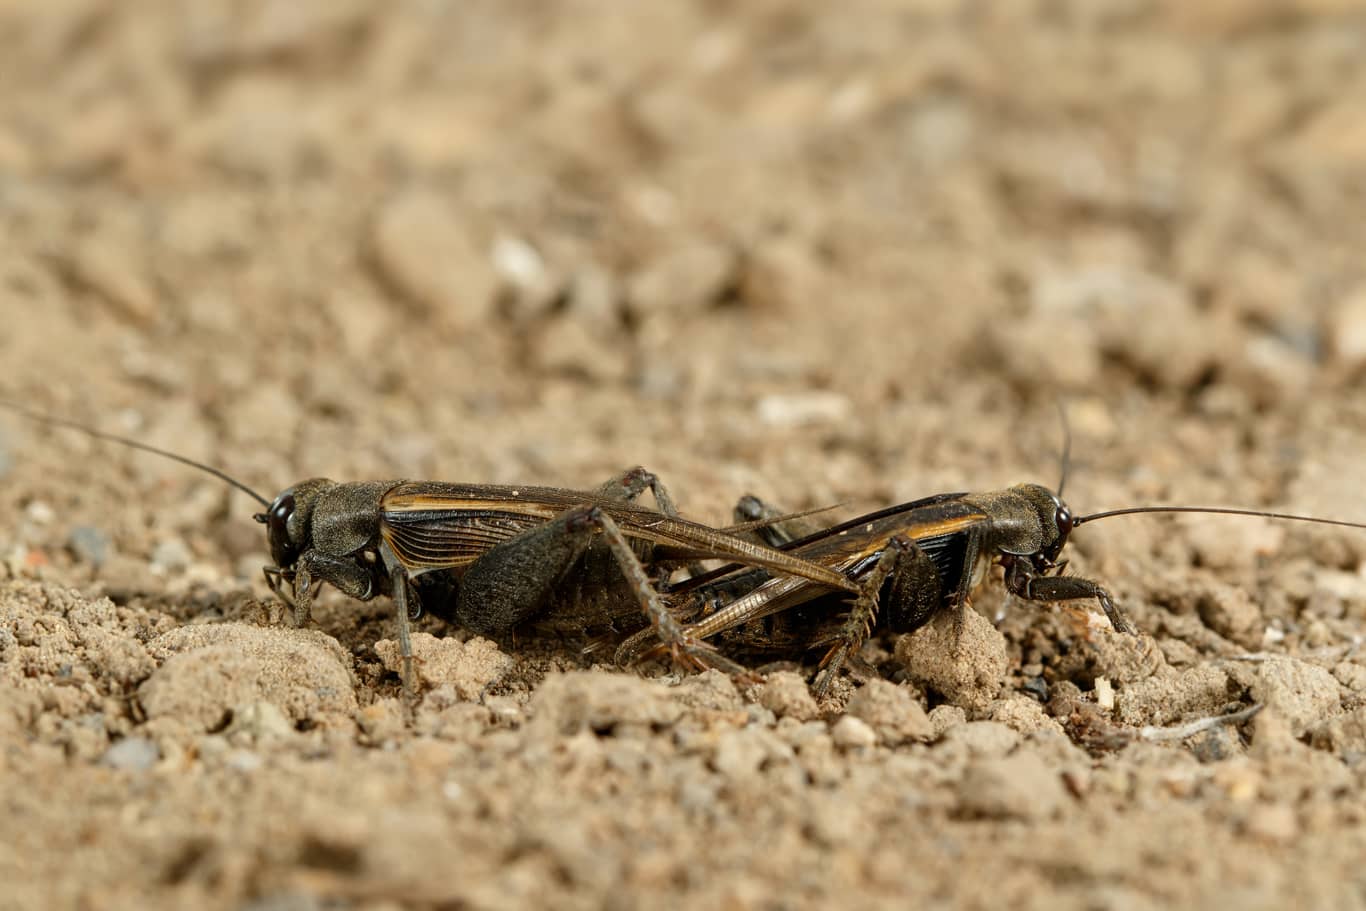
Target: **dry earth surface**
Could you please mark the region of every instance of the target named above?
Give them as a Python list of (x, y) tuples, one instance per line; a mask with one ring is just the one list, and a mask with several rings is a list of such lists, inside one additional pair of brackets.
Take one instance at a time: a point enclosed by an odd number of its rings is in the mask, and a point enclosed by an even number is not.
[[(1058, 477), (1058, 401), (1067, 401), (1075, 443), (1068, 498), (1081, 511), (1155, 501), (1261, 506), (1366, 520), (1366, 17), (1353, 1), (1038, 0), (1034, 2), (358, 2), (202, 2), (0, 1), (0, 395), (218, 464), (268, 494), (309, 475), (591, 485), (638, 462), (664, 476), (687, 515), (722, 525), (745, 491), (797, 508), (839, 502), (845, 516), (929, 494)], [(997, 574), (979, 590), (961, 655), (951, 654), (942, 623), (902, 641), (877, 640), (820, 704), (808, 692), (809, 664), (771, 669), (762, 687), (649, 667), (622, 672), (570, 640), (486, 642), (429, 618), (420, 621), (421, 693), (407, 706), (394, 671), (392, 605), (324, 595), (309, 629), (284, 624), (258, 573), (268, 556), (248, 498), (183, 467), (4, 414), (0, 445), (0, 908), (325, 908), (1290, 907), (1366, 906), (1366, 533), (1236, 519), (1117, 518), (1076, 532), (1070, 568), (1108, 583), (1143, 633), (1122, 638), (1079, 605), (1059, 609), (1007, 602)], [(1257, 716), (1206, 728), (1181, 726), (1257, 705)]]

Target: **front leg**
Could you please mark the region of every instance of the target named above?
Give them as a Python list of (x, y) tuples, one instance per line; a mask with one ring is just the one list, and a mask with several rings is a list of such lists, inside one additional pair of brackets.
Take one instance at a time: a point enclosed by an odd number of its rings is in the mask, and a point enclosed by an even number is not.
[(1006, 570), (1005, 581), (1009, 592), (1027, 600), (1043, 602), (1053, 602), (1089, 598), (1096, 598), (1111, 623), (1113, 629), (1120, 633), (1136, 634), (1137, 630), (1113, 601), (1108, 593), (1095, 582), (1080, 577), (1066, 576), (1040, 576), (1025, 558), (1011, 557), (1005, 562)]
[(379, 555), (388, 574), (396, 609), (397, 628), (402, 662), (402, 681), (405, 693), (410, 695), (416, 692), (416, 681), (411, 639), (410, 618), (415, 619), (419, 612), (416, 608), (416, 598), (411, 590), (412, 582), (405, 567), (386, 542), (379, 545)]
[(955, 649), (960, 646), (973, 581), (982, 547), (982, 534), (980, 529), (974, 528), (965, 532), (966, 538), (961, 576), (957, 581), (956, 590), (952, 604), (954, 612), (953, 622)]
[(292, 598), (288, 599), (293, 609), (295, 626), (302, 626), (311, 619), (311, 607), (314, 594), (314, 582), (322, 582), (330, 584), (346, 595), (361, 601), (369, 601), (376, 593), (375, 589), (374, 570), (353, 557), (338, 558), (322, 554), (315, 550), (306, 550), (300, 556), (293, 577), (288, 583), (292, 591)]

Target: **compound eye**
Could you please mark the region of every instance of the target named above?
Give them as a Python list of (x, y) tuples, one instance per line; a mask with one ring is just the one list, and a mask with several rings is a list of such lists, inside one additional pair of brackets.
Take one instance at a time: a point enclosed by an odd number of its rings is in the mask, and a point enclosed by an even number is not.
[(268, 543), (277, 568), (283, 569), (292, 567), (297, 561), (298, 551), (290, 537), (288, 523), (295, 509), (295, 499), (292, 493), (286, 492), (277, 498), (267, 514), (267, 527)]
[(1055, 522), (1062, 539), (1066, 539), (1073, 528), (1074, 521), (1071, 512), (1065, 505), (1059, 504), (1055, 516)]

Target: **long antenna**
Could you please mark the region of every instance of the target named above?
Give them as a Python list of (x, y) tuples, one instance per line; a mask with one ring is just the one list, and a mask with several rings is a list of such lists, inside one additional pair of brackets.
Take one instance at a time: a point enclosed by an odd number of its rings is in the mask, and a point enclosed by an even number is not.
[(1063, 449), (1061, 459), (1061, 466), (1060, 479), (1055, 494), (1061, 499), (1070, 468), (1072, 445), (1072, 436), (1065, 406), (1062, 400), (1058, 399), (1056, 403), (1059, 415), (1063, 437)]
[(0, 407), (4, 408), (39, 423), (76, 430), (96, 439), (111, 442), (156, 455), (192, 467), (215, 477), (253, 498), (268, 510), (272, 503), (241, 482), (219, 469), (183, 456), (125, 437), (101, 431), (74, 421), (37, 412), (12, 401), (0, 399)]
[(1337, 520), (1308, 516), (1247, 509), (1216, 507), (1155, 506), (1140, 506), (1111, 510), (1073, 518), (1073, 527), (1096, 520), (1115, 516), (1148, 513), (1196, 513), (1250, 516), (1353, 528), (1366, 528), (1366, 523)]

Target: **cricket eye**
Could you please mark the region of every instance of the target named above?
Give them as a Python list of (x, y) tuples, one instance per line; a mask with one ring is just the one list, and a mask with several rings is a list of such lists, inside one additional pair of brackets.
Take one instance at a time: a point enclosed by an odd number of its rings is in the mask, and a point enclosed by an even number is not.
[(268, 545), (277, 568), (285, 569), (294, 566), (298, 558), (298, 549), (292, 540), (288, 528), (288, 524), (295, 510), (295, 499), (291, 491), (287, 491), (275, 499), (266, 517)]
[(1065, 505), (1059, 504), (1055, 514), (1055, 522), (1060, 536), (1060, 540), (1065, 540), (1069, 535), (1073, 528), (1074, 522), (1073, 517), (1070, 511)]

